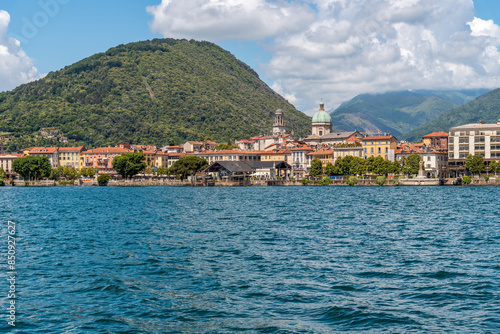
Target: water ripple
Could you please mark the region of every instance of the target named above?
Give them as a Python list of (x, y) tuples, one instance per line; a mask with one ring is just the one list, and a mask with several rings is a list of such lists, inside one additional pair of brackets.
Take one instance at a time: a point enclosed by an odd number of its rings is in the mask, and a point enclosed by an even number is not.
[[(0, 192), (3, 216), (2, 239), (7, 237), (6, 220), (17, 222), (18, 320), (14, 333), (230, 333), (239, 332), (262, 333), (378, 333), (429, 332), (494, 333), (500, 326), (500, 252), (499, 209), (495, 199), (499, 189), (494, 187), (345, 187), (155, 188), (3, 188)], [(0, 331), (11, 330), (5, 323), (0, 323)]]

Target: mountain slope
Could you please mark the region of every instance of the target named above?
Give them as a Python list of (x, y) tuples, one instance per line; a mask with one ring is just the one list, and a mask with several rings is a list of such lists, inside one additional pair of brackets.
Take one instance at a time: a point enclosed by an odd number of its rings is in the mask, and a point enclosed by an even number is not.
[(425, 134), (438, 131), (448, 132), (451, 127), (467, 124), (473, 122), (477, 122), (481, 120), (487, 123), (496, 123), (500, 117), (500, 89), (496, 89), (485, 94), (468, 103), (453, 109), (446, 111), (434, 120), (422, 125), (405, 135), (401, 137), (401, 139), (412, 140), (418, 140)]
[(487, 90), (441, 91), (420, 90), (412, 92), (407, 91), (401, 92), (393, 92), (375, 95), (369, 94), (358, 95), (350, 101), (343, 104), (331, 113), (334, 128), (338, 130), (354, 130), (370, 132), (390, 132), (398, 137), (407, 132), (438, 117), (442, 112), (456, 107), (458, 103), (465, 103)]
[(69, 137), (90, 146), (113, 144), (120, 142), (163, 144), (209, 136), (218, 141), (223, 141), (268, 133), (271, 129), (276, 109), (283, 109), (288, 131), (294, 130), (297, 135), (309, 134), (311, 118), (296, 109), (266, 85), (251, 68), (217, 45), (207, 42), (167, 39), (154, 40), (120, 45), (105, 52), (94, 55), (56, 72), (49, 73), (45, 78), (18, 87), (12, 91), (0, 94), (0, 131), (11, 133), (16, 136), (28, 135), (33, 136), (42, 128), (53, 127), (58, 128)]

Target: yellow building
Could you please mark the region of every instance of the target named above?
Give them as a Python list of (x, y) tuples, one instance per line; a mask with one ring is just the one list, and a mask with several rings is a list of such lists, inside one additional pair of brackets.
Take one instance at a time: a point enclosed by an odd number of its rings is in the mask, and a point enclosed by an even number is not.
[(307, 154), (308, 156), (312, 156), (314, 160), (314, 158), (318, 158), (322, 163), (323, 169), (329, 163), (334, 163), (334, 150), (330, 149), (321, 149), (317, 151)]
[(387, 160), (394, 161), (395, 159), (395, 152), (397, 145), (397, 139), (390, 134), (386, 134), (382, 135), (376, 135), (368, 136), (362, 139), (363, 154), (366, 160), (371, 157), (381, 157)]
[(162, 168), (160, 167), (167, 168), (168, 168), (168, 157), (169, 153), (167, 152), (158, 151), (155, 155), (155, 167)]
[(83, 157), (82, 152), (87, 149), (83, 146), (79, 147), (61, 147), (58, 149), (59, 153), (58, 158), (60, 166), (66, 167), (66, 166), (70, 167), (74, 167), (79, 170), (83, 165)]
[(261, 154), (261, 161), (281, 161), (290, 162), (291, 160), (291, 150), (289, 149), (276, 149), (272, 151), (263, 151)]
[(156, 159), (156, 151), (151, 150), (147, 149), (143, 149), (142, 152), (144, 155), (146, 159), (145, 158), (146, 166), (146, 170), (151, 170), (155, 167)]

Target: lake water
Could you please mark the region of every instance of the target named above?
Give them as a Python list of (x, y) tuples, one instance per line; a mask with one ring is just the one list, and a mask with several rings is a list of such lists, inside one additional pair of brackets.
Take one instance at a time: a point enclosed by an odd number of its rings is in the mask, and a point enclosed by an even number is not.
[[(498, 199), (500, 188), (490, 187), (293, 187), (193, 188), (158, 187), (130, 188), (95, 187), (18, 188), (2, 187), (0, 191), (2, 267), (0, 331), (31, 333), (335, 333), (423, 332), (500, 333), (500, 205)], [(16, 223), (16, 327), (7, 324), (8, 304), (7, 257), (8, 219)]]

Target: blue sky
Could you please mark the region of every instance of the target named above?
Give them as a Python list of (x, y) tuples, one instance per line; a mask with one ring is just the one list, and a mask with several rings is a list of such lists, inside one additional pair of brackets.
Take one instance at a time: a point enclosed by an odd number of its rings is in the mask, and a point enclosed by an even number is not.
[(427, 88), (431, 89), (488, 88), (500, 87), (500, 61), (498, 51), (500, 44), (500, 2), (496, 0), (418, 0), (318, 0), (285, 1), (279, 0), (137, 0), (133, 1), (99, 0), (2, 0), (0, 6), (0, 52), (0, 91), (9, 89), (119, 44), (161, 37), (190, 38), (208, 40), (218, 44), (255, 69), (263, 80), (295, 105), (298, 109), (310, 114), (314, 112), (322, 98), (330, 109), (360, 93), (376, 93), (393, 90)]

